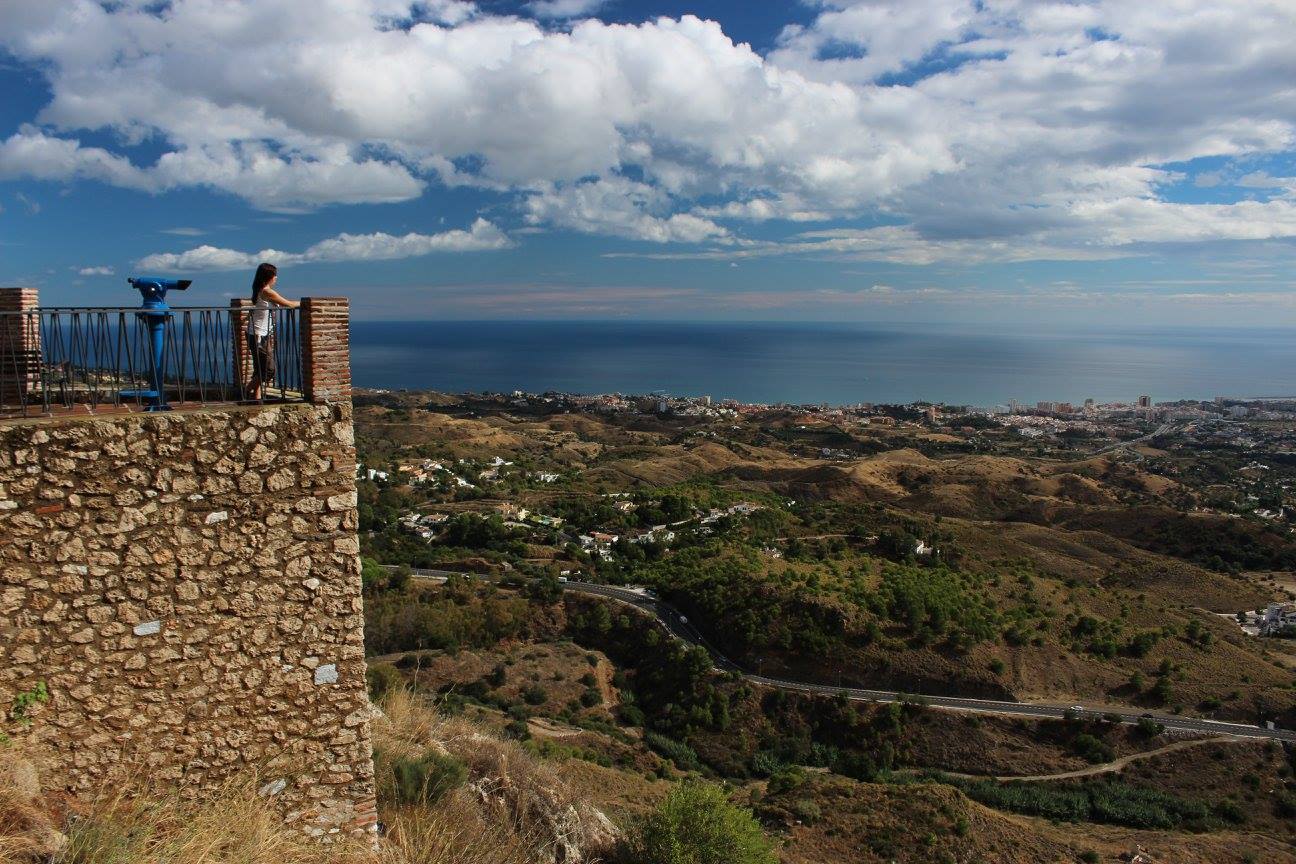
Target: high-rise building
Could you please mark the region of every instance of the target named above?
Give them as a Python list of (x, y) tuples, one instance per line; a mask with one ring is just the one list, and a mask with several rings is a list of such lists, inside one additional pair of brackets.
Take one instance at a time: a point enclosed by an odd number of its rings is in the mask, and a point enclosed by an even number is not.
[(1152, 406), (1151, 397), (1148, 395), (1139, 395), (1137, 404), (1139, 408), (1151, 408)]
[(1084, 409), (1086, 413), (1092, 412), (1095, 407), (1095, 400), (1092, 398), (1086, 398), (1084, 402)]

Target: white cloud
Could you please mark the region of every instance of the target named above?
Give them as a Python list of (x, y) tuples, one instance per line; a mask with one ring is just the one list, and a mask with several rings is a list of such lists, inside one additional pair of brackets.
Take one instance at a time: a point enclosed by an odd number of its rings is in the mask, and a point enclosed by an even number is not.
[(203, 235), (208, 232), (201, 229), (190, 227), (185, 227), (181, 226), (172, 228), (160, 229), (160, 233), (164, 233), (179, 236), (194, 237)]
[[(739, 242), (728, 222), (879, 219), (904, 225), (903, 237), (797, 238), (747, 251), (844, 246), (843, 254), (931, 261), (964, 249), (976, 257), (1089, 257), (1129, 253), (1132, 244), (1264, 236), (1242, 204), (1176, 205), (1167, 190), (1180, 179), (1157, 166), (1201, 158), (1290, 153), (1296, 145), (1296, 4), (1282, 0), (1039, 3), (1032, 0), (813, 0), (813, 21), (784, 31), (768, 57), (732, 40), (717, 23), (687, 17), (616, 26), (591, 18), (560, 29), (453, 0), (284, 0), (256, 3), (175, 2), (159, 12), (156, 4), (7, 0), (0, 24), (0, 48), (43, 71), (53, 97), (34, 120), (0, 144), (0, 177), (95, 181), (152, 193), (195, 186), (222, 190), (270, 211), (410, 200), (432, 183), (474, 186), (513, 196), (527, 224), (673, 243)], [(534, 15), (581, 16), (596, 10), (593, 0), (534, 0)], [(163, 147), (162, 157), (142, 163), (132, 145), (148, 140)], [(91, 132), (116, 136), (111, 149), (79, 143)], [(1287, 236), (1283, 210), (1259, 214), (1279, 220), (1267, 236)], [(1248, 175), (1247, 186), (1282, 180)]]
[(110, 276), (114, 275), (114, 269), (110, 266), (87, 266), (78, 268), (77, 273), (81, 276)]
[(556, 19), (566, 19), (584, 17), (592, 15), (608, 4), (609, 0), (534, 0), (526, 4), (526, 8), (539, 18)]
[(693, 212), (697, 215), (713, 218), (747, 220), (759, 222), (775, 219), (781, 219), (797, 222), (823, 221), (831, 218), (831, 214), (807, 208), (804, 203), (796, 200), (757, 197), (742, 201), (732, 201), (720, 206), (699, 207)]
[(138, 167), (125, 158), (98, 147), (83, 147), (78, 141), (51, 136), (34, 126), (26, 125), (0, 144), (0, 179), (19, 177), (64, 181), (95, 180), (130, 189), (155, 193), (188, 186), (207, 186), (241, 196), (257, 207), (270, 210), (335, 203), (389, 203), (417, 197), (425, 186), (402, 165), (370, 159), (355, 161), (344, 148), (322, 148), (311, 158), (278, 155), (260, 142), (208, 145), (164, 153), (153, 166)]
[(152, 186), (143, 172), (131, 165), (128, 160), (100, 148), (83, 148), (75, 141), (48, 136), (33, 126), (26, 125), (0, 144), (0, 179), (28, 177), (40, 180), (58, 180), (91, 179), (126, 188), (148, 189)]
[(446, 252), (463, 252), (497, 250), (511, 247), (513, 243), (496, 225), (479, 217), (466, 231), (458, 229), (431, 235), (412, 233), (398, 236), (380, 232), (368, 234), (342, 234), (320, 241), (299, 254), (266, 248), (254, 253), (205, 245), (178, 253), (153, 253), (136, 263), (141, 270), (172, 272), (189, 272), (207, 270), (232, 270), (253, 268), (263, 260), (285, 265), (331, 262), (390, 260)]
[[(978, 24), (997, 18), (998, 14), (980, 15), (971, 0), (904, 0), (900, 2), (878, 2), (874, 0), (816, 0), (823, 11), (810, 26), (789, 26), (781, 35), (779, 48), (771, 55), (775, 63), (827, 80), (846, 80), (868, 82), (883, 74), (898, 72), (919, 61), (944, 44), (959, 43)], [(1009, 5), (989, 3), (990, 8)]]
[(671, 201), (659, 188), (617, 177), (607, 179), (564, 186), (529, 196), (525, 202), (526, 220), (533, 225), (547, 224), (588, 233), (603, 234), (661, 243), (670, 242), (694, 243), (727, 238), (729, 232), (709, 219), (686, 213), (670, 213)]
[(41, 209), (41, 204), (37, 201), (28, 196), (22, 192), (17, 192), (14, 197), (18, 202), (24, 206), (28, 213), (34, 215), (40, 213)]
[(1274, 189), (1296, 189), (1296, 177), (1275, 177), (1264, 171), (1255, 171), (1242, 176), (1234, 183), (1238, 186), (1251, 188)]

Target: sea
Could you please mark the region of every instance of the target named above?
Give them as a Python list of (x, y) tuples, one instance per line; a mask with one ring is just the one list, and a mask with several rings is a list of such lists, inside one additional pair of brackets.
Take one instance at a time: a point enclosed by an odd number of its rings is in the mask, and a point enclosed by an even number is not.
[(835, 323), (558, 321), (357, 321), (352, 324), (353, 380), (360, 387), (471, 392), (655, 393), (763, 403), (906, 403), (916, 401), (988, 407), (1010, 401), (1129, 402), (1146, 393), (1155, 400), (1280, 397), (1296, 395), (1296, 328), (1119, 328), (1089, 329), (987, 328), (947, 325), (876, 325)]

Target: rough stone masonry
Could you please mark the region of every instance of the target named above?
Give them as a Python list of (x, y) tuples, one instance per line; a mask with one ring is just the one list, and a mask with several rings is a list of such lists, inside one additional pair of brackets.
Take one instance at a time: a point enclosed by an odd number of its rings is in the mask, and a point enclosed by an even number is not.
[(45, 752), (70, 792), (93, 794), (122, 781), (154, 781), (196, 795), (227, 778), (255, 776), (262, 793), (279, 803), (287, 819), (315, 835), (371, 830), (376, 821), (364, 660), (352, 418), (349, 399), (337, 403), (213, 408), (186, 412), (0, 422), (0, 714), (5, 732)]

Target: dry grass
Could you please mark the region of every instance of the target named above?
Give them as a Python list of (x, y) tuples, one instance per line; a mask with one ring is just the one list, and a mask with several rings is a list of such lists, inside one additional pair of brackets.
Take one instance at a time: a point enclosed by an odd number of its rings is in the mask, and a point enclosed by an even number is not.
[(42, 856), (47, 856), (57, 850), (61, 839), (47, 809), (43, 804), (37, 771), (33, 763), (14, 748), (4, 747), (0, 752), (0, 863), (25, 861)]
[(285, 825), (268, 801), (255, 795), (255, 779), (250, 777), (214, 790), (200, 800), (186, 801), (178, 794), (131, 797), (126, 786), (118, 786), (91, 800), (77, 802), (61, 832), (54, 827), (57, 809), (51, 799), (42, 793), (33, 760), (16, 747), (0, 752), (0, 863), (5, 864), (30, 864), (37, 861), (67, 864), (291, 864), (379, 864), (367, 842), (345, 841), (326, 848)]
[(613, 830), (601, 814), (579, 801), (551, 767), (536, 760), (515, 744), (493, 737), (467, 720), (445, 717), (408, 693), (396, 692), (384, 704), (385, 716), (375, 722), (374, 737), (379, 753), (380, 802), (391, 767), (383, 761), (397, 755), (415, 757), (432, 749), (455, 756), (469, 767), (469, 782), (431, 807), (394, 807), (384, 802), (381, 808), (387, 834), (373, 847), (371, 840), (342, 838), (324, 846), (284, 823), (273, 803), (257, 795), (257, 778), (245, 776), (190, 800), (180, 792), (141, 792), (139, 787), (120, 785), (93, 799), (73, 801), (67, 809), (75, 815), (64, 819), (56, 801), (42, 792), (34, 762), (19, 747), (0, 748), (0, 864), (314, 864), (535, 864), (579, 860), (592, 864), (614, 839)]
[(439, 714), (418, 697), (400, 689), (388, 695), (383, 702), (384, 717), (376, 722), (373, 731), (381, 801), (389, 772), (385, 765), (392, 756), (416, 757), (430, 748), (455, 757), (467, 766), (470, 782), (433, 808), (449, 816), (430, 825), (427, 810), (405, 810), (390, 814), (393, 828), (390, 835), (403, 846), (420, 850), (429, 842), (441, 843), (446, 850), (461, 848), (465, 839), (443, 839), (437, 832), (448, 826), (473, 838), (467, 845), (479, 858), (393, 859), (397, 861), (446, 860), (473, 862), (569, 861), (576, 851), (586, 860), (594, 861), (615, 843), (616, 830), (603, 814), (582, 801), (551, 765), (536, 759), (516, 743), (497, 738), (469, 720)]

